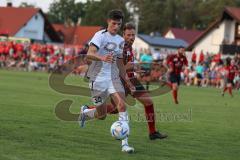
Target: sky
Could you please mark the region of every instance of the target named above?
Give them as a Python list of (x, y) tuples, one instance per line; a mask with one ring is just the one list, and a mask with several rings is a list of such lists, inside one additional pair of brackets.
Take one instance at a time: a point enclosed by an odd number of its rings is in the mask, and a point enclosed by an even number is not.
[[(54, 0), (0, 0), (0, 6), (6, 6), (6, 2), (9, 1), (11, 1), (12, 2), (14, 7), (20, 6), (19, 5), (23, 2), (27, 2), (29, 4), (34, 4), (34, 6), (35, 6), (42, 9), (44, 12), (48, 12), (48, 9), (50, 5)], [(86, 2), (86, 0), (76, 0), (77, 3), (79, 1)]]

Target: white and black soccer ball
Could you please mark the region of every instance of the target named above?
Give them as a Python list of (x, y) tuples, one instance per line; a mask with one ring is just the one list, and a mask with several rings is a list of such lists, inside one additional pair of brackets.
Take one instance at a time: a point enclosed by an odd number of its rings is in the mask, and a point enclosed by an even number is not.
[(110, 130), (112, 137), (113, 137), (118, 140), (122, 140), (126, 138), (129, 134), (129, 126), (127, 122), (123, 121), (117, 121), (113, 123)]

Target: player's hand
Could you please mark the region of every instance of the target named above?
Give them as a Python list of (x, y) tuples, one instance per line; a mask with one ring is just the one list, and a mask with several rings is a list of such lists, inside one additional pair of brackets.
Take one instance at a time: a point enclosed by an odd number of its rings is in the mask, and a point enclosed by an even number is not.
[(114, 63), (115, 59), (114, 61), (114, 57), (112, 53), (109, 53), (109, 54), (102, 56), (101, 60), (108, 63)]

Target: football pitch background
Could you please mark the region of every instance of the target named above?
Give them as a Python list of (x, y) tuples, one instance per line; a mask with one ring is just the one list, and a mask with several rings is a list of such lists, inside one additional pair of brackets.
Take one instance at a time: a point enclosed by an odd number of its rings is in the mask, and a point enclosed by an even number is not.
[[(131, 118), (130, 123), (131, 128), (129, 141), (130, 145), (134, 147), (136, 152), (130, 155), (121, 152), (120, 141), (114, 140), (110, 134), (110, 127), (112, 123), (118, 119), (118, 115), (109, 115), (105, 121), (95, 120), (87, 123), (85, 128), (80, 128), (77, 122), (69, 122), (58, 119), (55, 114), (55, 107), (57, 103), (65, 99), (74, 101), (71, 108), (71, 113), (79, 113), (80, 104), (90, 104), (90, 97), (85, 97), (61, 94), (51, 89), (48, 83), (49, 74), (45, 73), (35, 73), (23, 72), (0, 70), (0, 160), (41, 160), (45, 159), (50, 160), (107, 160), (105, 159), (120, 160), (124, 159), (133, 160), (235, 160), (240, 158), (240, 93), (235, 91), (232, 99), (227, 93), (225, 97), (221, 97), (220, 90), (213, 88), (202, 88), (181, 86), (179, 94), (180, 105), (175, 105), (172, 100), (171, 93), (169, 93), (153, 98), (157, 115), (157, 127), (161, 132), (165, 132), (169, 135), (168, 139), (151, 141), (148, 138), (147, 125), (145, 120), (143, 107), (139, 104), (129, 107), (128, 111)], [(66, 80), (66, 84), (89, 86), (80, 77), (74, 76), (69, 76)]]

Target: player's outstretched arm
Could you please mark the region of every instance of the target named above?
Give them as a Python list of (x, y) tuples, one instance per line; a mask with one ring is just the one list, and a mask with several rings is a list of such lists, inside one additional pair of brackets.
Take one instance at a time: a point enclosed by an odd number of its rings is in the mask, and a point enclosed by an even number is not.
[(87, 53), (87, 60), (102, 61), (109, 63), (113, 63), (114, 62), (114, 58), (112, 54), (110, 53), (106, 55), (100, 55), (98, 54), (98, 50), (96, 46), (92, 45), (91, 44)]
[(101, 61), (102, 57), (97, 53), (98, 50), (96, 46), (92, 45), (90, 45), (87, 53), (87, 60)]

